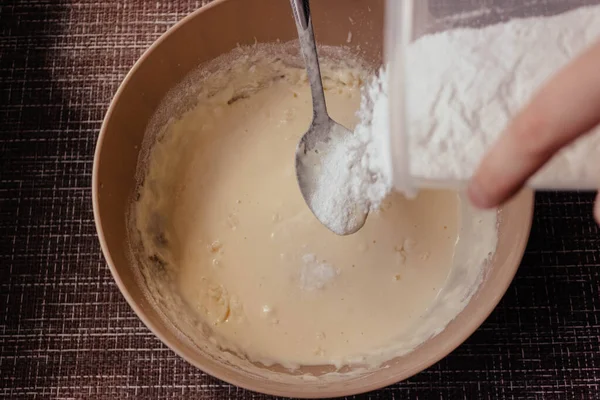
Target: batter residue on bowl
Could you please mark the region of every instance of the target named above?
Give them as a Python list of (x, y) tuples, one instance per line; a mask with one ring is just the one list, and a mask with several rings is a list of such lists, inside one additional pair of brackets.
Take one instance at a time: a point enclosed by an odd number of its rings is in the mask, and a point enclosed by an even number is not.
[[(495, 214), (478, 215), (466, 209), (457, 192), (423, 191), (414, 201), (398, 195), (389, 196), (378, 213), (372, 214), (361, 231), (345, 238), (331, 233), (317, 221), (304, 202), (295, 179), (294, 158), (296, 143), (310, 123), (312, 112), (310, 95), (304, 70), (271, 51), (257, 56), (240, 56), (229, 70), (207, 75), (192, 107), (166, 122), (146, 160), (143, 185), (134, 208), (133, 224), (145, 268), (160, 269), (160, 274), (141, 273), (151, 287), (161, 278), (169, 282), (168, 288), (159, 290), (163, 302), (175, 301), (170, 311), (189, 314), (186, 318), (197, 321), (213, 344), (264, 364), (279, 364), (292, 368), (302, 365), (345, 365), (357, 363), (374, 365), (410, 350), (441, 330), (464, 306), (480, 280), (484, 261), (495, 246)], [(360, 100), (360, 88), (367, 76), (364, 67), (326, 63), (324, 69), (327, 103), (332, 118), (352, 129)], [(461, 228), (478, 219), (484, 240), (479, 253), (474, 249), (476, 265), (457, 265), (455, 252)], [(451, 277), (454, 270), (463, 277), (459, 282)]]

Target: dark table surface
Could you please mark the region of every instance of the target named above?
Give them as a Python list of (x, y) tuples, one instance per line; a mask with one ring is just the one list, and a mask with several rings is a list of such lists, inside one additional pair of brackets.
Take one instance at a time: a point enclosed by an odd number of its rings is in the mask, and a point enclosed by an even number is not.
[[(165, 30), (207, 1), (173, 0), (103, 2), (99, 0), (3, 0), (0, 9), (0, 398), (88, 399), (269, 398), (227, 385), (190, 366), (161, 343), (138, 319), (119, 292), (102, 257), (93, 222), (90, 185), (94, 147), (104, 113), (121, 80), (142, 52)], [(600, 234), (591, 217), (592, 196), (588, 194), (538, 194), (532, 234), (519, 273), (498, 308), (470, 339), (445, 359), (410, 380), (360, 397), (376, 399), (600, 399)]]

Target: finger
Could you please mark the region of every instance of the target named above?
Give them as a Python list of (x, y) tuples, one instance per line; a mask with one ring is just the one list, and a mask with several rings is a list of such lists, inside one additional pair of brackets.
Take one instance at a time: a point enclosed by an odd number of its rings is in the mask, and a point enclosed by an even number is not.
[(562, 70), (541, 89), (511, 123), (503, 134), (483, 159), (469, 186), (469, 194), (475, 206), (485, 208), (497, 206), (509, 198), (522, 187), (528, 178), (532, 175), (560, 149), (581, 135), (587, 132), (600, 122), (600, 41)]
[(594, 207), (594, 216), (596, 221), (600, 226), (600, 192), (599, 192), (596, 198), (595, 204)]

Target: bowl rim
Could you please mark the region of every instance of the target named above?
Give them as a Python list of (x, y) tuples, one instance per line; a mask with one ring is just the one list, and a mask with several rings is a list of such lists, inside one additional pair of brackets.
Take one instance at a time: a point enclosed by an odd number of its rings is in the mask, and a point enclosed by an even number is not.
[[(108, 125), (124, 91), (134, 75), (151, 54), (171, 35), (186, 24), (211, 8), (221, 5), (230, 0), (213, 0), (212, 2), (195, 10), (176, 23), (162, 34), (145, 50), (126, 75), (114, 95), (107, 110), (101, 126), (94, 153), (92, 175), (92, 201), (95, 227), (103, 255), (119, 290), (136, 315), (149, 330), (164, 344), (184, 360), (209, 375), (228, 383), (251, 391), (264, 393), (269, 395), (290, 397), (299, 395), (303, 398), (325, 398), (354, 395), (376, 390), (409, 378), (430, 367), (451, 353), (473, 334), (494, 310), (506, 292), (513, 280), (524, 254), (527, 240), (522, 240), (513, 249), (519, 256), (510, 271), (505, 271), (505, 279), (496, 288), (497, 295), (485, 303), (485, 307), (480, 307), (472, 313), (472, 317), (459, 330), (461, 334), (455, 334), (441, 346), (442, 350), (437, 352), (430, 352), (423, 360), (401, 374), (391, 376), (346, 392), (334, 391), (322, 393), (311, 392), (304, 394), (296, 392), (276, 389), (254, 387), (239, 379), (236, 375), (226, 376), (209, 365), (202, 364), (190, 358), (180, 349), (178, 344), (163, 336), (160, 329), (146, 315), (145, 311), (139, 307), (122, 279), (116, 267), (106, 240), (100, 214), (98, 197), (100, 185), (99, 178), (99, 166), (104, 140), (107, 135)], [(526, 218), (522, 223), (524, 228), (523, 233), (528, 237), (530, 233), (533, 219), (534, 200), (533, 191), (527, 191), (523, 207), (528, 206)]]

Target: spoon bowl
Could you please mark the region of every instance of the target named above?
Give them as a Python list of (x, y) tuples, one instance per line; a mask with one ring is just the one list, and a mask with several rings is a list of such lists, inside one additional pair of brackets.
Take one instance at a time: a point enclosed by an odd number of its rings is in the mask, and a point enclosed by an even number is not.
[(365, 222), (368, 214), (368, 209), (355, 200), (348, 185), (353, 173), (347, 167), (347, 156), (350, 151), (347, 139), (354, 133), (329, 118), (319, 123), (314, 121), (299, 142), (296, 153), (296, 171), (298, 183), (303, 196), (310, 209), (320, 222), (333, 232), (339, 235), (350, 235), (361, 229)]

